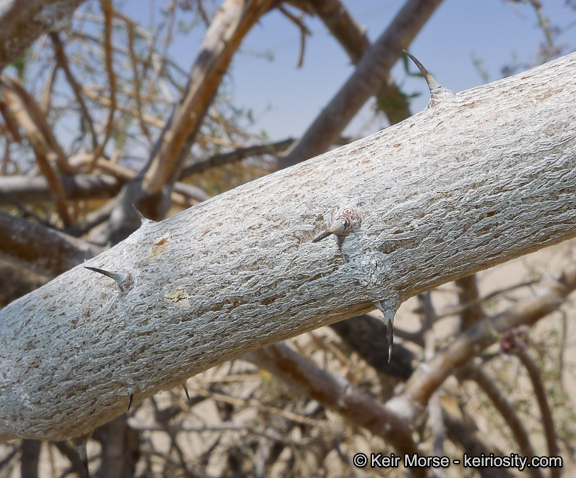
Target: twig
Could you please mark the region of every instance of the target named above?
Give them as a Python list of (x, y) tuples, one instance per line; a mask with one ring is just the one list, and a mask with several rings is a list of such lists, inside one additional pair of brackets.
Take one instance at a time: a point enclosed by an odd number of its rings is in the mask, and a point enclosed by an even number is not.
[(134, 83), (133, 91), (136, 101), (136, 111), (141, 130), (144, 135), (148, 140), (151, 145), (152, 139), (144, 121), (142, 110), (143, 108), (141, 96), (140, 92), (141, 88), (141, 83), (138, 68), (138, 61), (134, 49), (134, 29), (135, 23), (130, 19), (116, 10), (115, 15), (120, 18), (125, 22), (126, 26), (128, 41), (128, 50), (132, 68)]
[(257, 401), (253, 400), (246, 400), (225, 395), (213, 392), (209, 392), (198, 388), (195, 393), (202, 396), (233, 405), (243, 407), (254, 407), (263, 412), (282, 416), (287, 419), (302, 424), (315, 426), (319, 424), (319, 421), (298, 415), (291, 412), (268, 406), (263, 405)]
[[(526, 350), (516, 350), (514, 353), (516, 354), (527, 371), (533, 386), (537, 402), (541, 412), (542, 418), (542, 422), (544, 427), (548, 451), (548, 456), (558, 456), (559, 451), (553, 417), (542, 380), (539, 368)], [(560, 468), (550, 468), (550, 476), (556, 478), (560, 477)]]
[(246, 147), (242, 148), (226, 153), (214, 155), (205, 160), (200, 161), (184, 168), (180, 175), (181, 179), (196, 173), (201, 173), (211, 168), (238, 161), (251, 156), (260, 156), (266, 154), (271, 154), (276, 155), (286, 149), (296, 141), (292, 138), (287, 139), (271, 143)]
[(56, 59), (58, 64), (63, 70), (67, 80), (71, 87), (80, 107), (83, 117), (87, 124), (92, 136), (92, 146), (93, 150), (97, 150), (98, 148), (97, 136), (92, 118), (85, 103), (82, 93), (82, 88), (79, 84), (71, 71), (67, 57), (64, 50), (64, 47), (60, 38), (59, 33), (53, 31), (50, 35), (54, 48)]
[[(376, 400), (352, 386), (349, 382), (342, 377), (337, 377), (318, 367), (312, 362), (282, 343), (266, 347), (244, 355), (243, 358), (267, 370), (279, 379), (302, 394), (339, 413), (352, 423), (367, 429), (372, 433), (385, 439), (401, 453), (417, 453), (417, 447), (413, 440), (410, 428), (406, 422), (388, 408), (383, 406)], [(414, 468), (410, 470), (415, 476), (425, 476), (425, 470)]]
[(55, 156), (58, 164), (65, 172), (72, 172), (63, 152), (57, 143), (39, 107), (33, 99), (16, 80), (2, 77), (0, 81), (6, 88), (5, 99), (14, 116), (26, 132), (29, 140), (35, 152), (39, 168), (47, 180), (54, 197), (58, 213), (64, 226), (69, 226), (72, 222), (66, 199), (66, 194), (58, 176), (50, 164), (49, 158)]
[(51, 107), (51, 100), (53, 87), (54, 85), (59, 67), (57, 64), (52, 65), (50, 73), (47, 78), (46, 83), (43, 90), (41, 103), (40, 104), (41, 109), (45, 115), (48, 115)]
[(108, 118), (105, 127), (105, 136), (99, 146), (94, 153), (94, 159), (100, 157), (103, 153), (107, 143), (112, 134), (114, 116), (116, 108), (116, 76), (114, 72), (113, 65), (112, 30), (112, 22), (114, 11), (111, 0), (99, 0), (104, 17), (104, 54), (106, 70), (108, 75), (110, 103), (108, 114)]
[[(444, 442), (446, 433), (446, 429), (443, 420), (442, 408), (438, 390), (432, 395), (428, 404), (430, 426), (433, 437), (433, 455), (439, 457), (444, 456)], [(432, 360), (435, 354), (435, 337), (433, 329), (435, 314), (431, 298), (431, 292), (430, 291), (418, 295), (418, 299), (423, 311), (424, 317), (423, 325), (425, 346), (424, 353), (425, 362), (428, 362)], [(435, 476), (444, 477), (445, 473), (440, 469), (436, 469)]]
[(426, 370), (420, 369), (415, 372), (406, 384), (404, 392), (393, 399), (390, 404), (394, 409), (402, 410), (404, 416), (414, 418), (426, 405), (429, 399), (434, 392), (455, 369), (466, 364), (483, 350), (497, 341), (502, 333), (524, 324), (531, 325), (560, 307), (566, 299), (567, 295), (576, 288), (576, 265), (572, 264), (564, 269), (559, 279), (541, 285), (541, 292), (538, 297), (518, 303), (504, 312), (492, 318), (488, 318), (463, 332), (445, 349), (437, 353), (434, 359), (430, 361)]
[(540, 279), (534, 279), (509, 286), (492, 292), (484, 296), (478, 298), (472, 301), (447, 310), (441, 313), (437, 314), (436, 318), (439, 319), (449, 316), (459, 314), (471, 307), (473, 307), (500, 295), (522, 287), (528, 287), (539, 283)]
[(297, 17), (290, 12), (283, 6), (279, 6), (278, 10), (283, 14), (299, 28), (301, 41), (300, 44), (300, 50), (297, 68), (301, 68), (303, 64), (304, 54), (305, 52), (306, 36), (311, 34), (310, 30), (306, 27), (301, 18)]
[[(536, 455), (533, 447), (530, 441), (528, 432), (520, 419), (513, 406), (502, 393), (499, 387), (489, 375), (482, 369), (476, 365), (470, 364), (463, 371), (463, 378), (473, 380), (477, 383), (480, 388), (484, 391), (509, 427), (513, 434), (515, 439), (519, 446), (521, 455), (530, 459)], [(539, 468), (528, 467), (527, 470), (533, 478), (542, 478), (543, 476)]]

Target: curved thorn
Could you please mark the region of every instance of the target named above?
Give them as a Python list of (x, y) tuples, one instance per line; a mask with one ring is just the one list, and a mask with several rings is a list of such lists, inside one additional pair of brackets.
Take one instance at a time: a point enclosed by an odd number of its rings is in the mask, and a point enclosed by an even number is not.
[(188, 401), (190, 401), (189, 390), (188, 392), (187, 386), (185, 381), (183, 384), (182, 382), (182, 386), (184, 390)]
[(131, 205), (133, 209), (138, 216), (141, 222), (141, 225), (144, 225), (152, 223), (156, 222), (152, 220), (147, 218), (138, 210), (136, 205), (133, 202)]
[(332, 234), (332, 232), (328, 230), (322, 233), (314, 239), (313, 238), (312, 243), (316, 243)]
[(131, 393), (129, 395), (129, 401), (127, 411), (128, 412), (130, 411), (133, 400), (134, 395), (135, 394)]
[(85, 268), (95, 272), (99, 273), (108, 277), (114, 280), (118, 283), (120, 282), (121, 278), (118, 274), (101, 269), (93, 267), (88, 266), (84, 266)]
[(118, 286), (121, 292), (125, 293), (133, 286), (134, 282), (131, 275), (129, 274), (118, 273), (107, 271), (106, 270), (88, 266), (83, 266), (87, 269), (99, 273), (108, 277), (114, 280)]
[(402, 50), (416, 65), (421, 72), (428, 85), (430, 92), (437, 88), (441, 86), (428, 71), (422, 64), (419, 60), (406, 50)]

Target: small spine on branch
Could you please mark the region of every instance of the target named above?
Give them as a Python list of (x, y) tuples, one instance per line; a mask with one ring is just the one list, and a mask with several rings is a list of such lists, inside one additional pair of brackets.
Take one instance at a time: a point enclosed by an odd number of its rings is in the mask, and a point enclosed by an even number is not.
[(132, 207), (135, 212), (140, 220), (141, 222), (141, 226), (144, 226), (153, 224), (157, 222), (147, 218), (139, 211), (134, 203), (132, 203)]
[(382, 312), (384, 321), (387, 328), (388, 354), (388, 363), (391, 359), (394, 331), (393, 327), (395, 315), (401, 303), (401, 299), (400, 295), (394, 295), (394, 296), (375, 303), (376, 308)]
[(333, 234), (339, 236), (343, 236), (356, 231), (360, 228), (362, 221), (361, 217), (357, 209), (351, 206), (346, 206), (342, 207), (339, 207), (332, 212), (328, 229), (312, 240), (313, 244)]
[(433, 107), (444, 98), (449, 97), (454, 97), (457, 95), (452, 91), (438, 83), (435, 79), (422, 64), (417, 58), (407, 51), (403, 49), (403, 51), (415, 64), (418, 68), (422, 74), (428, 85), (431, 97), (429, 101), (428, 107)]
[(184, 390), (188, 401), (190, 401), (189, 390), (188, 392), (186, 381), (182, 383), (182, 386)]
[(117, 272), (112, 272), (97, 268), (88, 266), (83, 266), (87, 269), (99, 273), (108, 277), (114, 280), (120, 289), (122, 293), (126, 293), (132, 288), (133, 284), (133, 280), (131, 275)]
[(134, 390), (132, 387), (128, 387), (129, 402), (128, 403), (127, 412), (129, 412), (131, 408), (133, 402), (134, 394)]
[(72, 439), (73, 444), (78, 454), (84, 465), (85, 474), (87, 478), (90, 478), (89, 467), (88, 463), (87, 450), (87, 441), (92, 436), (92, 432)]

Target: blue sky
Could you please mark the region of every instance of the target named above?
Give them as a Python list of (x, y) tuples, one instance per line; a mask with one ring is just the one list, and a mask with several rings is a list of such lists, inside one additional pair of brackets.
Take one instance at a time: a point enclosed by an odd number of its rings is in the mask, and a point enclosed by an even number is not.
[[(229, 92), (237, 106), (252, 109), (257, 121), (252, 131), (265, 130), (272, 140), (301, 135), (354, 70), (348, 57), (322, 24), (316, 18), (306, 17), (305, 22), (312, 34), (307, 40), (303, 68), (296, 68), (300, 46), (300, 31), (286, 18), (276, 10), (265, 16), (242, 43), (242, 52), (235, 57), (227, 84)], [(531, 64), (535, 62), (538, 48), (544, 41), (543, 32), (538, 28), (536, 15), (531, 5), (511, 3), (500, 0), (445, 0), (411, 46), (410, 51), (420, 59), (440, 83), (456, 92), (480, 85), (483, 81), (474, 65), (472, 57), (481, 60), (491, 81), (501, 78), (501, 66), (514, 63)], [(343, 0), (358, 22), (366, 27), (371, 41), (380, 35), (403, 4), (404, 0)], [(576, 47), (576, 26), (568, 28), (576, 19), (576, 12), (566, 7), (564, 0), (542, 0), (544, 14), (550, 18), (552, 24), (568, 30), (556, 38), (557, 45), (567, 45), (566, 54)], [(186, 37), (179, 37), (170, 54), (188, 71), (198, 50), (202, 35), (199, 30)], [(416, 112), (425, 107), (428, 97), (424, 81), (417, 78), (406, 78), (402, 65), (397, 64), (392, 73), (407, 93), (422, 92), (421, 96), (412, 102), (412, 111)], [(367, 125), (372, 115), (369, 107), (365, 108), (344, 133), (363, 136), (387, 125), (383, 118), (378, 124)], [(142, 0), (126, 0), (125, 11), (139, 20), (144, 27), (148, 25), (150, 8), (142, 9)], [(269, 51), (273, 57), (272, 61), (253, 52)]]

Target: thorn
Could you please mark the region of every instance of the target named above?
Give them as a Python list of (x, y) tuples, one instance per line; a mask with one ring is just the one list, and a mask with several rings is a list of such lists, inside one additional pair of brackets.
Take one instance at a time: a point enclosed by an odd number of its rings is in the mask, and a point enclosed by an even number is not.
[(115, 281), (122, 292), (126, 292), (132, 287), (133, 283), (132, 277), (128, 274), (110, 272), (105, 270), (93, 267), (87, 266), (83, 266), (87, 269), (99, 273), (108, 277)]
[(127, 411), (128, 412), (130, 411), (131, 407), (133, 401), (134, 393), (129, 393), (129, 401)]
[(90, 270), (104, 275), (111, 278), (117, 282), (118, 283), (119, 283), (121, 279), (119, 275), (115, 273), (114, 273), (101, 269), (88, 266), (85, 266), (85, 268)]
[(393, 326), (393, 319), (391, 321), (386, 322), (387, 328), (387, 338), (389, 346), (388, 355), (388, 363), (390, 362), (392, 353), (393, 339), (394, 335)]
[(434, 105), (433, 99), (440, 94), (444, 94), (448, 93), (449, 96), (456, 96), (455, 93), (438, 83), (435, 79), (422, 64), (418, 59), (406, 50), (402, 50), (416, 65), (422, 74), (428, 85), (431, 96), (430, 104)]
[(90, 478), (89, 470), (87, 452), (86, 444), (92, 433), (91, 431), (90, 433), (77, 437), (72, 440), (74, 446), (79, 456), (83, 462), (86, 475), (87, 478)]
[(390, 362), (392, 354), (392, 350), (394, 334), (394, 330), (393, 326), (395, 314), (399, 307), (401, 302), (401, 298), (400, 295), (396, 295), (391, 298), (383, 300), (374, 304), (378, 310), (382, 311), (384, 321), (387, 328), (386, 334), (388, 343), (388, 362)]
[(312, 240), (312, 243), (316, 243), (332, 234), (333, 233), (327, 230)]
[(441, 86), (428, 71), (417, 58), (410, 53), (406, 50), (402, 51), (410, 58), (411, 58), (422, 74), (428, 85), (430, 91), (431, 91)]
[(187, 386), (185, 381), (183, 384), (182, 382), (182, 386), (184, 390), (188, 401), (190, 401), (189, 390), (188, 392)]
[(131, 205), (133, 209), (138, 216), (141, 222), (141, 225), (145, 225), (150, 224), (156, 222), (152, 220), (147, 218), (138, 210), (136, 205), (133, 202)]

